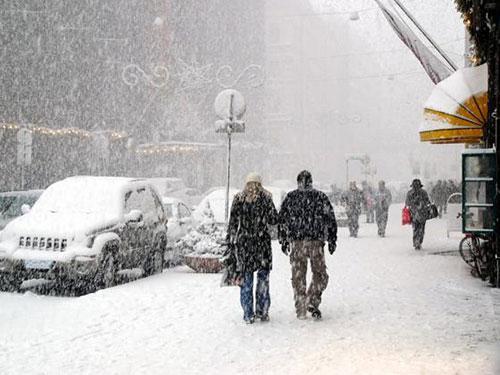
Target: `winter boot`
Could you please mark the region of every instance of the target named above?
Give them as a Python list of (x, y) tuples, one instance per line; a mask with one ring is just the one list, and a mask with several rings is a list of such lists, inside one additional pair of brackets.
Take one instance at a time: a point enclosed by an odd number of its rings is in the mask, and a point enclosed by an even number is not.
[(307, 309), (311, 314), (313, 318), (313, 319), (317, 320), (321, 320), (322, 316), (321, 311), (317, 308), (311, 305), (309, 305)]
[(267, 314), (256, 314), (255, 316), (256, 318), (261, 320), (263, 322), (268, 322), (269, 320), (269, 315)]

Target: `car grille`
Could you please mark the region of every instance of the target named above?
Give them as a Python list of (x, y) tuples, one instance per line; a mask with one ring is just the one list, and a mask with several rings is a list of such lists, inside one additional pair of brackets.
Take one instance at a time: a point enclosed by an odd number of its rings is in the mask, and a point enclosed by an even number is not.
[(19, 240), (19, 247), (24, 248), (37, 250), (58, 251), (64, 251), (67, 246), (68, 241), (64, 238), (42, 237), (21, 236)]

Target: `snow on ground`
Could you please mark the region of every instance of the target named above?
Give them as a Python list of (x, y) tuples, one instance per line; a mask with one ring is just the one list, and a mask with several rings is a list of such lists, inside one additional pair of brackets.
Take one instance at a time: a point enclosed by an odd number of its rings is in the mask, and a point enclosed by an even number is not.
[(195, 274), (185, 267), (174, 268), (158, 275), (78, 298), (42, 296), (29, 292), (22, 294), (0, 293), (0, 374), (344, 374), (500, 374), (500, 292), (469, 276), (467, 267), (458, 256), (430, 255), (434, 252), (457, 249), (459, 235), (446, 240), (445, 220), (434, 220), (429, 223), (423, 252), (416, 253), (411, 246), (411, 228), (400, 226), (400, 206), (392, 206), (387, 238), (377, 238), (374, 224), (362, 224), (359, 239), (350, 239), (345, 228), (341, 229), (337, 253), (326, 256), (331, 280), (322, 302), (324, 319), (320, 322), (296, 320), (294, 313), (288, 259), (274, 246), (274, 268), (271, 278), (272, 307), (270, 323), (243, 324), (237, 288), (219, 288), (220, 275)]

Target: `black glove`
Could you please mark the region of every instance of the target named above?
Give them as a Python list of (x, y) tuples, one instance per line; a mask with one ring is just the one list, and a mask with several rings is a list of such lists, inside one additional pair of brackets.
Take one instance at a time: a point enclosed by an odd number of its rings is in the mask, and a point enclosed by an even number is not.
[(328, 250), (331, 255), (335, 252), (336, 248), (336, 242), (329, 242), (328, 245)]
[(281, 248), (283, 253), (287, 256), (288, 256), (290, 252), (289, 243), (285, 241), (284, 240), (281, 244)]

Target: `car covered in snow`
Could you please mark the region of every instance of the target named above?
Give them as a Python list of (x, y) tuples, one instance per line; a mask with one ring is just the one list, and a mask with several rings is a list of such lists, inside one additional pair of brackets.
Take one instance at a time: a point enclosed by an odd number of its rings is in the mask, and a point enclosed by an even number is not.
[(20, 216), (24, 213), (23, 210), (28, 210), (35, 203), (44, 190), (30, 190), (26, 191), (13, 191), (0, 193), (0, 231), (11, 221), (15, 218)]
[(348, 218), (346, 210), (346, 207), (343, 205), (334, 205), (333, 207), (336, 219), (337, 225), (339, 227), (347, 227), (348, 225)]
[(171, 243), (185, 236), (193, 227), (193, 220), (191, 211), (185, 203), (178, 199), (167, 197), (162, 197), (162, 200), (168, 220), (168, 225), (167, 223), (168, 230), (167, 234), (168, 240)]
[(11, 221), (0, 234), (0, 288), (4, 290), (16, 290), (26, 279), (44, 279), (53, 280), (56, 285), (63, 286), (73, 282), (87, 282), (98, 289), (114, 285), (118, 270), (141, 268), (146, 275), (162, 272), (167, 238), (167, 217), (156, 190), (146, 180), (120, 177), (91, 177), (83, 176), (68, 178), (55, 183), (46, 189), (28, 213)]
[[(217, 223), (224, 223), (226, 188), (217, 188), (209, 191), (209, 192), (198, 205), (193, 212), (193, 217), (196, 223), (200, 223), (210, 221)], [(278, 211), (286, 195), (286, 191), (278, 187), (263, 187), (272, 194), (273, 203)], [(229, 211), (231, 208), (232, 202), (234, 197), (240, 190), (234, 188), (230, 188), (229, 195)], [(277, 239), (277, 227), (271, 227), (271, 235), (273, 239)]]
[[(219, 187), (209, 190), (209, 191), (193, 211), (193, 217), (197, 222), (212, 221), (218, 223), (225, 223), (225, 208), (226, 188)], [(239, 191), (238, 189), (230, 188), (229, 193), (229, 211), (231, 207), (233, 198)]]

